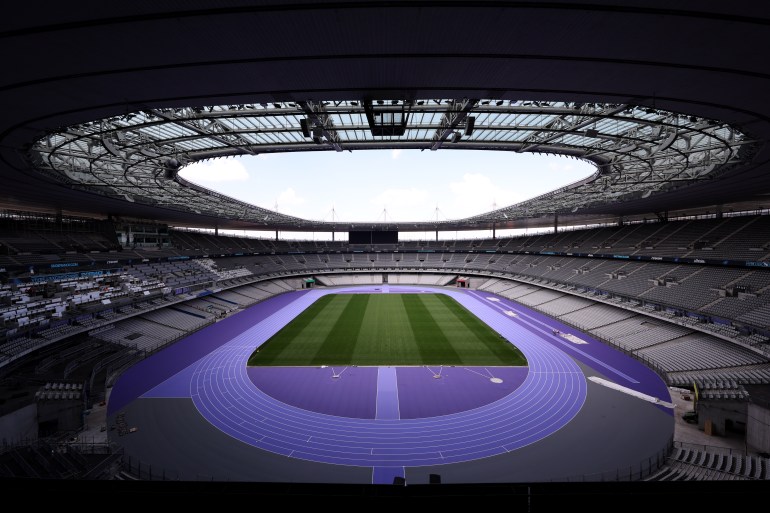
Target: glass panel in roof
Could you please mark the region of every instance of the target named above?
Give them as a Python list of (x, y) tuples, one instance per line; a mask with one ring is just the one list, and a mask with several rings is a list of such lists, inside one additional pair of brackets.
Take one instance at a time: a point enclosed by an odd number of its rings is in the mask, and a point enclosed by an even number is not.
[[(727, 127), (690, 117), (645, 108), (553, 102), (482, 100), (477, 103), (443, 100), (418, 100), (402, 112), (403, 101), (384, 101), (373, 104), (373, 111), (383, 126), (398, 126), (409, 111), (408, 128), (401, 137), (398, 130), (381, 129), (378, 137), (373, 136), (361, 101), (315, 103), (318, 112), (313, 122), (326, 123), (326, 135), (336, 130), (343, 151), (345, 142), (366, 141), (368, 147), (432, 140), (440, 123), (447, 147), (455, 149), (474, 142), (483, 142), (485, 148), (494, 148), (496, 143), (523, 142), (523, 149), (536, 151), (542, 146), (553, 152), (566, 151), (574, 147), (597, 158), (615, 157), (614, 167), (627, 170), (653, 167), (657, 177), (672, 179), (687, 166), (721, 163), (742, 144), (742, 135)], [(269, 146), (280, 151), (316, 147), (300, 131), (300, 121), (307, 118), (300, 103), (287, 102), (270, 104), (215, 106), (202, 108), (160, 109), (154, 112), (139, 112), (73, 127), (72, 133), (96, 134), (82, 139), (56, 134), (44, 138), (35, 148), (44, 156), (44, 165), (51, 161), (55, 169), (89, 181), (89, 167), (101, 175), (115, 169), (114, 181), (119, 184), (124, 161), (133, 162), (132, 172), (147, 174), (135, 178), (149, 184), (168, 155), (175, 155), (187, 163), (191, 159), (234, 154), (242, 146)], [(468, 112), (477, 119), (473, 135), (464, 136), (465, 116)], [(560, 201), (564, 204), (579, 204), (578, 195), (564, 192)], [(603, 195), (609, 198), (629, 189), (628, 185), (619, 184)], [(658, 146), (657, 155), (646, 161), (646, 153)], [(333, 147), (322, 137), (319, 141), (325, 151)], [(553, 208), (555, 195), (548, 204), (541, 203), (542, 208)], [(672, 130), (676, 130), (676, 137), (664, 144)], [(471, 110), (460, 115), (458, 109), (464, 106)], [(678, 150), (688, 152), (689, 161), (679, 154)], [(453, 134), (463, 134), (457, 143)]]

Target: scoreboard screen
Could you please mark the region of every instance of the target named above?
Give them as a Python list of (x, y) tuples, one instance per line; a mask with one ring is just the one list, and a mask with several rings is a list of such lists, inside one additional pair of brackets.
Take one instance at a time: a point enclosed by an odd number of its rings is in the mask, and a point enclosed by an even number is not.
[(398, 243), (398, 231), (349, 231), (349, 244), (394, 244)]

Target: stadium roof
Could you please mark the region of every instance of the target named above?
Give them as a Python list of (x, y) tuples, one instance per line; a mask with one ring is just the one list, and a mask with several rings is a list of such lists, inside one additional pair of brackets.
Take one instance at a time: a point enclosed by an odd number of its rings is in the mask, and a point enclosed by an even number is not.
[[(408, 148), (434, 151), (442, 148), (554, 153), (592, 161), (598, 168), (594, 176), (530, 200), (467, 219), (431, 223), (431, 227), (458, 226), (505, 226), (509, 220), (572, 213), (591, 206), (610, 206), (625, 199), (647, 197), (686, 184), (713, 179), (714, 175), (740, 164), (739, 150), (750, 144), (741, 133), (716, 121), (629, 105), (501, 100), (381, 100), (301, 101), (145, 110), (74, 126), (42, 138), (32, 149), (36, 167), (80, 189), (151, 205), (251, 222), (256, 225), (301, 230), (334, 230), (344, 223), (302, 220), (229, 198), (175, 177), (180, 165), (204, 159), (263, 153), (328, 150), (337, 152), (381, 148)], [(397, 223), (398, 229), (424, 229), (428, 222)], [(364, 223), (346, 224), (352, 228)]]
[(770, 105), (764, 100), (770, 73), (762, 56), (770, 49), (770, 10), (755, 3), (681, 2), (672, 10), (667, 2), (505, 2), (501, 1), (325, 2), (193, 2), (156, 2), (151, 5), (109, 5), (86, 1), (76, 12), (62, 4), (18, 6), (18, 15), (0, 20), (6, 71), (0, 80), (2, 205), (98, 215), (131, 216), (193, 226), (314, 230), (347, 228), (295, 218), (236, 201), (178, 179), (170, 181), (178, 164), (220, 156), (281, 151), (342, 151), (374, 148), (481, 149), (558, 153), (595, 162), (594, 177), (511, 207), (448, 223), (422, 221), (373, 227), (416, 230), (549, 225), (558, 212), (560, 224), (597, 222), (672, 211), (696, 212), (766, 207), (770, 186), (766, 141), (770, 138)]

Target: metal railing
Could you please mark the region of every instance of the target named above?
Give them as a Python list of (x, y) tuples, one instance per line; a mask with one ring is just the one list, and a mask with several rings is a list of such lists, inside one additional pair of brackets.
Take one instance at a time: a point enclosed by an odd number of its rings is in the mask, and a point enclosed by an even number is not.
[(180, 481), (180, 474), (176, 471), (163, 468), (156, 465), (154, 466), (137, 458), (133, 458), (130, 456), (126, 456), (123, 461), (121, 470), (137, 480), (160, 481)]
[[(27, 477), (43, 477), (51, 479), (111, 479), (116, 469), (120, 468), (124, 449), (115, 443), (78, 438), (76, 442), (71, 440), (72, 431), (53, 438), (33, 439), (20, 439), (9, 444), (6, 440), (0, 450), (0, 455), (9, 455), (22, 468), (27, 472)], [(39, 472), (41, 464), (46, 469), (45, 473)], [(104, 456), (96, 459), (92, 456)], [(6, 477), (20, 477), (8, 475)], [(33, 460), (29, 460), (31, 454)]]

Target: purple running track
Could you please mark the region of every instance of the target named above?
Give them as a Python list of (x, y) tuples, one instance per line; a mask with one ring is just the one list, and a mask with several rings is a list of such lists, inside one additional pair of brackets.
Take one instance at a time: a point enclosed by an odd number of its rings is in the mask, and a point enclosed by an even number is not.
[[(183, 373), (184, 365), (175, 365), (169, 371), (164, 351), (145, 361), (165, 369), (165, 375), (175, 374), (164, 384), (132, 385), (130, 380), (144, 380), (140, 372), (117, 384), (132, 390), (119, 396), (126, 403), (139, 395), (135, 391), (154, 389), (146, 396), (169, 397), (184, 393), (185, 385), (200, 413), (212, 424), (237, 439), (265, 450), (292, 457), (320, 462), (374, 467), (374, 482), (387, 482), (402, 467), (461, 462), (504, 453), (535, 442), (563, 427), (577, 414), (586, 397), (586, 380), (573, 357), (623, 385), (648, 393), (657, 389), (657, 397), (668, 400), (669, 396), (664, 384), (653, 372), (634, 360), (578, 332), (501, 298), (490, 302), (491, 294), (429, 287), (389, 286), (390, 292), (437, 292), (451, 296), (523, 351), (529, 362), (529, 370), (514, 369), (514, 376), (501, 376), (504, 383), (494, 386), (465, 370), (469, 376), (479, 378), (486, 387), (467, 387), (489, 390), (509, 384), (512, 389), (500, 397), (488, 398), (490, 402), (460, 412), (420, 411), (420, 404), (432, 402), (432, 395), (419, 395), (426, 387), (410, 387), (411, 373), (427, 372), (425, 367), (394, 369), (400, 420), (317, 413), (279, 400), (262, 390), (250, 378), (246, 362), (252, 351), (318, 298), (328, 293), (373, 291), (374, 287), (340, 288), (289, 293), (274, 299), (289, 299), (278, 308), (261, 309), (262, 303), (231, 319), (244, 318), (241, 332), (223, 338), (207, 354), (185, 355), (193, 364)], [(587, 345), (575, 346), (550, 332), (551, 325), (589, 341)], [(462, 376), (460, 368), (451, 368), (448, 378)], [(505, 315), (504, 310), (515, 310), (520, 316), (515, 318)], [(499, 368), (487, 369), (496, 375)], [(474, 405), (487, 401), (475, 399)]]
[[(469, 291), (469, 294), (483, 301), (502, 311), (511, 309), (519, 316), (511, 319), (525, 328), (531, 333), (556, 346), (561, 348), (570, 356), (604, 374), (611, 380), (627, 387), (666, 401), (670, 401), (670, 394), (664, 381), (652, 370), (624, 353), (597, 340), (588, 334), (503, 297), (481, 291)], [(589, 343), (584, 345), (576, 345), (553, 333), (553, 329), (576, 336)], [(491, 297), (498, 301), (489, 301)], [(670, 409), (663, 409), (671, 414)]]
[[(255, 323), (252, 315), (234, 315), (196, 332), (133, 366), (123, 373), (113, 388), (109, 398), (108, 416), (127, 406), (131, 402), (173, 375), (186, 368), (204, 356), (217, 349)], [(260, 316), (268, 316), (286, 307), (303, 295), (307, 291), (297, 291), (273, 297), (259, 304), (258, 312)]]
[(394, 484), (394, 478), (398, 477), (405, 478), (405, 471), (404, 467), (399, 466), (395, 467), (374, 467), (372, 475), (372, 484)]
[(381, 420), (396, 420), (400, 419), (399, 404), (399, 391), (397, 381), (397, 372), (395, 367), (387, 367), (383, 366), (378, 368), (376, 407), (376, 419)]
[[(321, 414), (294, 407), (277, 400), (255, 387), (248, 377), (246, 362), (252, 351), (318, 298), (326, 294), (351, 290), (342, 288), (331, 291), (316, 289), (298, 298), (292, 305), (271, 315), (200, 360), (196, 365), (191, 385), (193, 403), (208, 421), (233, 437), (262, 449), (292, 457), (327, 463), (379, 467), (416, 466), (459, 462), (501, 454), (532, 443), (561, 428), (575, 416), (585, 400), (586, 381), (578, 366), (558, 348), (542, 342), (504, 315), (464, 292), (442, 289), (434, 290), (452, 296), (509, 340), (514, 340), (528, 359), (530, 370), (520, 387), (501, 399), (475, 409), (436, 417), (398, 420), (347, 418)], [(427, 286), (415, 290), (433, 290)]]

